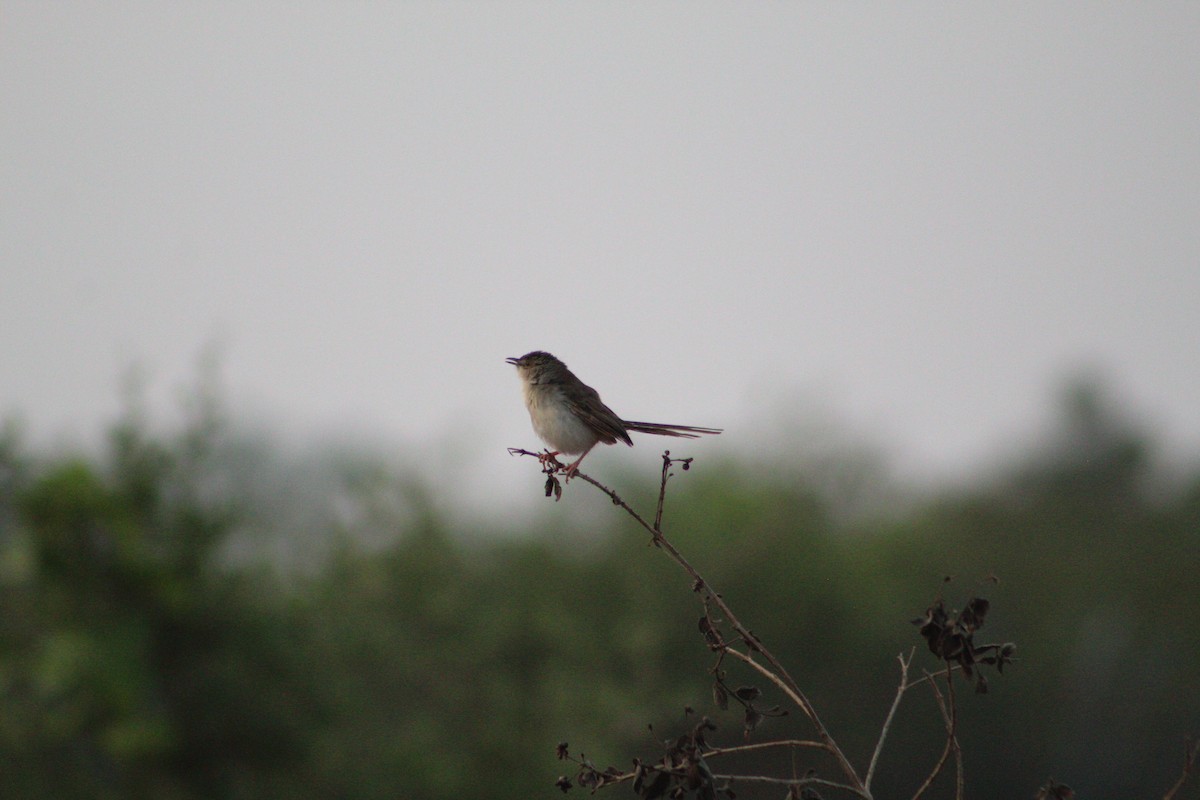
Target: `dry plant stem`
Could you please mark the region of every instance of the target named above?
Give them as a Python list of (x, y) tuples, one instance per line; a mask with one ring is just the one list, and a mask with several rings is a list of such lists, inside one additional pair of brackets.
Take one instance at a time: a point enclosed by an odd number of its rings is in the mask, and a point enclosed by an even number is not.
[(962, 672), (962, 666), (957, 664), (947, 665), (947, 668), (933, 672), (923, 671), (923, 676), (915, 679), (904, 687), (905, 691), (927, 682), (931, 682), (957, 672)]
[(957, 739), (957, 715), (954, 691), (953, 674), (947, 674), (947, 699), (945, 703), (938, 704), (947, 723), (948, 735), (953, 743), (953, 750), (955, 759), (956, 775), (956, 800), (963, 800), (964, 794), (964, 777), (962, 749)]
[(1181, 775), (1175, 783), (1167, 792), (1164, 796), (1163, 800), (1172, 800), (1187, 781), (1191, 775), (1200, 752), (1200, 739), (1195, 742), (1190, 742), (1186, 744), (1185, 751), (1185, 760), (1183, 769)]
[(721, 748), (713, 747), (701, 754), (706, 758), (732, 754), (740, 754), (782, 747), (801, 748), (826, 749), (826, 744), (813, 740), (775, 740), (765, 742)]
[(872, 755), (864, 781), (864, 789), (869, 793), (871, 784), (875, 773), (879, 757), (881, 753), (895, 713), (908, 686), (907, 682), (908, 670), (915, 652), (915, 648), (909, 652), (907, 661), (902, 654), (897, 656), (900, 666), (901, 674), (899, 684), (891, 706), (883, 724), (877, 743)]
[(768, 784), (772, 784), (781, 786), (801, 788), (815, 785), (838, 789), (861, 795), (861, 791), (850, 785), (813, 777), (799, 778), (781, 778), (759, 775), (734, 775), (714, 774), (713, 779), (718, 781)]
[(819, 746), (834, 756), (842, 770), (855, 784), (854, 791), (864, 797), (870, 797), (866, 787), (859, 779), (855, 771), (821, 723), (813, 707), (803, 693), (787, 680), (749, 655), (726, 645), (722, 652), (743, 662), (758, 672), (777, 687), (795, 704), (802, 709), (816, 727), (821, 740)]
[(660, 486), (660, 490), (657, 502), (655, 518), (653, 530), (661, 533), (661, 524), (665, 501), (665, 487), (670, 475), (671, 460), (668, 451), (664, 453)]
[(943, 718), (947, 731), (947, 740), (941, 756), (924, 782), (913, 797), (913, 800), (917, 800), (930, 786), (943, 769), (952, 751), (955, 755), (957, 772), (956, 787), (956, 799), (962, 800), (964, 787), (961, 750), (956, 739), (956, 710), (954, 698), (952, 670), (946, 669), (944, 673), (947, 680), (947, 698), (943, 696), (933, 679), (934, 675), (926, 674)]
[(811, 721), (826, 750), (834, 757), (854, 792), (864, 797), (870, 796), (862, 780), (821, 721), (812, 705), (782, 664), (738, 618), (722, 597), (664, 536), (661, 529), (661, 516), (671, 461), (668, 454), (664, 454), (664, 462), (657, 509), (656, 525), (650, 525), (611, 489), (585, 474), (577, 472), (574, 477), (591, 484), (610, 497), (613, 503), (621, 507), (652, 535), (654, 543), (662, 549), (685, 570), (692, 579), (697, 591), (702, 589), (721, 611), (725, 619), (750, 648), (760, 653), (770, 665), (769, 670), (749, 656), (726, 647), (726, 651), (748, 664), (781, 689), (803, 712)]

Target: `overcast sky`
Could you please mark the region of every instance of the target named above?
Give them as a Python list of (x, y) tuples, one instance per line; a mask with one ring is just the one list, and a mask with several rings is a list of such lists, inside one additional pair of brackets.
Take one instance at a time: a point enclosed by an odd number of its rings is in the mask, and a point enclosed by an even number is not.
[[(206, 347), (215, 348), (230, 401), (293, 432), (361, 431), (400, 449), (450, 441), (479, 481), (506, 464), (505, 445), (535, 445), (508, 357), (541, 348), (557, 353), (623, 417), (726, 427), (720, 447), (762, 444), (774, 425), (820, 408), (889, 449), (904, 469), (938, 477), (976, 465), (1047, 418), (1053, 392), (1073, 370), (1094, 369), (1181, 451), (1200, 449), (1200, 3), (718, 3), (6, 2), (0, 9), (0, 415), (21, 417), (36, 437), (88, 439), (117, 413), (121, 373), (140, 363), (154, 404), (167, 409)], [(627, 458), (655, 459), (645, 439)]]

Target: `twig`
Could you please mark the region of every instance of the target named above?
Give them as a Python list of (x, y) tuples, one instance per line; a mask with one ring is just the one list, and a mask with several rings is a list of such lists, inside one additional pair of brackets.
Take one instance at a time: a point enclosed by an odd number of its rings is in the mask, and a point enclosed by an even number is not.
[[(953, 742), (956, 771), (956, 800), (963, 800), (964, 792), (964, 775), (962, 749), (957, 739), (957, 708), (954, 693), (954, 678), (952, 674), (947, 674), (946, 678), (947, 684), (947, 699), (946, 704), (949, 708), (949, 717), (947, 721), (948, 735)], [(946, 708), (942, 707), (943, 716), (946, 717)]]
[(847, 791), (863, 798), (871, 797), (861, 789), (851, 785), (814, 777), (796, 778), (781, 778), (759, 775), (734, 775), (714, 774), (712, 779), (721, 781), (769, 784), (799, 788), (816, 785)]
[(881, 754), (894, 715), (908, 686), (907, 682), (908, 670), (915, 652), (915, 648), (909, 651), (907, 662), (902, 654), (897, 656), (900, 665), (901, 673), (899, 684), (891, 706), (883, 724), (876, 746), (872, 755), (864, 781), (864, 788), (869, 792), (879, 758)]
[(786, 740), (776, 740), (729, 747), (713, 747), (701, 754), (706, 758), (724, 755), (738, 754), (780, 747), (826, 749), (826, 745), (822, 742), (811, 740), (803, 740), (790, 739)]
[(950, 664), (944, 669), (933, 672), (923, 671), (923, 676), (915, 679), (909, 683), (904, 687), (906, 691), (926, 682), (930, 682), (956, 672), (962, 672), (963, 668), (961, 664)]
[(613, 503), (623, 509), (629, 514), (644, 528), (651, 533), (657, 543), (662, 535), (657, 531), (648, 523), (630, 506), (622, 499), (617, 494), (614, 490), (610, 489), (584, 473), (576, 472), (574, 478), (583, 480), (595, 486), (610, 497)]
[(661, 534), (661, 522), (665, 504), (666, 484), (671, 474), (669, 470), (673, 461), (670, 457), (669, 451), (665, 451), (662, 458), (663, 462), (662, 466), (660, 488), (656, 509), (655, 519), (653, 529)]
[(957, 769), (956, 798), (961, 799), (964, 786), (961, 753), (956, 736), (956, 711), (953, 692), (953, 671), (948, 669), (944, 671), (947, 679), (948, 702), (943, 696), (931, 674), (926, 674), (943, 718), (947, 731), (947, 741), (942, 753), (934, 767), (912, 799), (917, 800), (930, 786), (943, 769), (951, 752), (955, 752)]
[(1185, 743), (1185, 761), (1183, 769), (1180, 776), (1173, 786), (1165, 794), (1163, 800), (1172, 800), (1178, 792), (1188, 780), (1191, 775), (1200, 752), (1200, 740), (1196, 740), (1198, 741)]
[[(754, 659), (751, 655), (726, 646), (723, 652), (743, 662), (758, 672), (778, 688), (809, 717), (813, 723), (821, 740), (821, 747), (832, 755), (847, 778), (851, 780), (856, 792), (865, 797), (870, 796), (867, 788), (858, 777), (853, 767), (817, 717), (815, 709), (807, 698), (790, 680), (786, 675), (781, 675)], [(760, 649), (764, 656), (770, 658), (769, 654)]]
[[(754, 669), (774, 684), (812, 719), (815, 717), (815, 711), (805, 696), (780, 676), (748, 654), (725, 645), (723, 652), (741, 661)], [(822, 737), (822, 746), (831, 753), (837, 755), (830, 741)]]

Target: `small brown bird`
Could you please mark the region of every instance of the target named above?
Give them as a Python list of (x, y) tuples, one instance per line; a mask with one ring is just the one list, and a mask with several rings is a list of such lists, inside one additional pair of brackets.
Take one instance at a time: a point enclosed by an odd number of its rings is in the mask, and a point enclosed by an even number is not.
[(697, 438), (701, 434), (720, 434), (722, 429), (622, 420), (602, 401), (597, 391), (582, 382), (558, 358), (544, 351), (534, 351), (518, 358), (507, 358), (506, 362), (515, 366), (522, 381), (524, 398), (536, 434), (556, 451), (550, 454), (580, 455), (565, 471), (568, 479), (575, 474), (581, 461), (597, 443), (614, 444), (619, 440), (632, 447), (629, 431), (676, 437)]

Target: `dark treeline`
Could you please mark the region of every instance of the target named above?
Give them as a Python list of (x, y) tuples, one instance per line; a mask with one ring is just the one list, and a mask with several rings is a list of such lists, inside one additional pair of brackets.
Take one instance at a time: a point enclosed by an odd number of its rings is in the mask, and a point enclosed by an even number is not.
[[(686, 577), (615, 509), (598, 515), (561, 513), (593, 489), (573, 482), (559, 508), (532, 517), (526, 537), (477, 523), (462, 531), (438, 514), (428, 486), (367, 456), (335, 458), (330, 479), (296, 488), (273, 472), (269, 443), (246, 444), (203, 410), (177, 433), (154, 433), (134, 416), (115, 425), (103, 454), (82, 457), (31, 452), (11, 429), (0, 440), (0, 792), (5, 798), (522, 798), (559, 796), (553, 782), (571, 766), (553, 758), (559, 740), (603, 766), (662, 755), (655, 742), (686, 729), (685, 705), (713, 718), (719, 743), (744, 742), (740, 715), (715, 708), (708, 669), (714, 661), (695, 625), (702, 611)], [(1089, 798), (1160, 797), (1181, 772), (1185, 737), (1200, 733), (1200, 474), (1166, 476), (1154, 459), (1154, 443), (1091, 392), (1078, 391), (1048, 444), (1004, 473), (926, 499), (848, 516), (805, 470), (703, 460), (672, 481), (665, 522), (669, 536), (785, 662), (853, 761), (866, 763), (896, 686), (898, 655), (918, 646), (914, 670), (939, 668), (910, 623), (941, 593), (952, 606), (980, 593), (993, 603), (982, 638), (1017, 642), (1017, 662), (978, 696), (962, 682), (960, 731), (968, 797), (1029, 797), (1052, 776)], [(877, 797), (910, 797), (940, 752), (944, 731), (931, 695), (913, 689), (897, 716), (875, 780)], [(750, 739), (811, 735), (795, 714), (765, 721)], [(789, 776), (829, 764), (776, 755), (746, 766)], [(631, 496), (651, 499), (658, 475), (620, 475)], [(532, 460), (513, 460), (537, 494), (543, 480)], [(782, 792), (739, 788), (738, 797), (780, 797)], [(951, 797), (952, 781), (943, 776), (932, 796)], [(291, 559), (250, 557), (274, 548)]]

